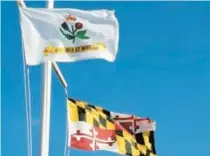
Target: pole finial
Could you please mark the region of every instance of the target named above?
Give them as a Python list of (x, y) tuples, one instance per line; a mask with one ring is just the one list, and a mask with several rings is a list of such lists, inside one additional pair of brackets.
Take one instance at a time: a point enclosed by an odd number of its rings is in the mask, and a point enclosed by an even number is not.
[(17, 0), (18, 6), (22, 8), (26, 8), (26, 6), (23, 0)]

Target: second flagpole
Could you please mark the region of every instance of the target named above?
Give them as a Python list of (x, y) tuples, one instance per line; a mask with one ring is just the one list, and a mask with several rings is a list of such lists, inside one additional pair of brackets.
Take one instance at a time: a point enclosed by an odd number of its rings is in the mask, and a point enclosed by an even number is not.
[[(50, 127), (50, 119), (51, 93), (52, 69), (52, 63), (53, 62), (49, 61), (43, 64), (43, 86), (42, 94), (43, 98), (42, 100), (41, 121), (41, 129), (40, 146), (40, 156), (49, 156), (49, 145)], [(49, 9), (54, 7), (54, 3), (53, 0), (48, 0), (47, 8), (49, 8)]]

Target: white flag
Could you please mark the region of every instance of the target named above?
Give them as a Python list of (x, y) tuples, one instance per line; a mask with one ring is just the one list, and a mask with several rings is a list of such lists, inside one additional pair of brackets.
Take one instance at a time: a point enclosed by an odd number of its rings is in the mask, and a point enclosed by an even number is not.
[(103, 10), (87, 11), (80, 10), (74, 9), (48, 9), (26, 8), (20, 8), (21, 27), (23, 44), (26, 58), (26, 63), (29, 65), (37, 65), (46, 61), (69, 62), (88, 59), (104, 59), (108, 61), (113, 62), (115, 59), (118, 49), (119, 31), (119, 27), (118, 22), (114, 14), (114, 11)]

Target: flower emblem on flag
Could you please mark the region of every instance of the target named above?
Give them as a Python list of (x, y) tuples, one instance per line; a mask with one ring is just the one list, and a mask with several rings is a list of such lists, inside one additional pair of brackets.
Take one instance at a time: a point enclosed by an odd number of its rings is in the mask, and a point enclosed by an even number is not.
[[(60, 29), (60, 31), (66, 39), (71, 40), (73, 44), (77, 38), (81, 39), (83, 40), (91, 38), (87, 36), (86, 35), (87, 30), (82, 30), (83, 26), (84, 25), (80, 22), (77, 22), (77, 21), (76, 17), (75, 17), (70, 14), (66, 16), (65, 17), (65, 21), (61, 24)], [(69, 27), (70, 26), (72, 27)]]

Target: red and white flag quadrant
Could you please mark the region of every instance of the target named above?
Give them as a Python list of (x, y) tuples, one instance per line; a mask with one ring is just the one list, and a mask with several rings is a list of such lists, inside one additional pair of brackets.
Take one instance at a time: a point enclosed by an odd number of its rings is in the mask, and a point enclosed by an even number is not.
[(145, 118), (135, 117), (134, 115), (130, 115), (111, 112), (112, 119), (116, 121), (121, 125), (127, 130), (131, 133), (133, 134), (136, 133), (140, 133), (146, 131), (155, 131), (156, 127), (156, 123), (155, 121), (151, 121), (149, 118)]
[(110, 151), (118, 153), (119, 151), (117, 150), (118, 148), (116, 140), (115, 132), (114, 130), (110, 130), (102, 129), (92, 126), (90, 124), (83, 122), (76, 122), (72, 123), (69, 123), (69, 135), (70, 139), (69, 142), (69, 146), (72, 147), (76, 148), (90, 151), (99, 150), (103, 150)]

